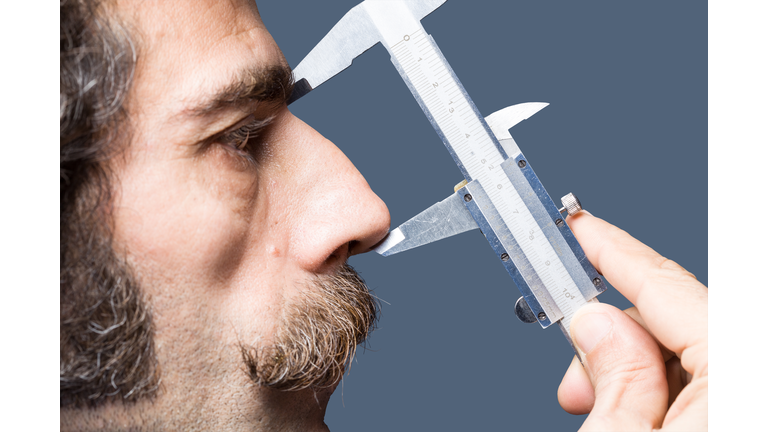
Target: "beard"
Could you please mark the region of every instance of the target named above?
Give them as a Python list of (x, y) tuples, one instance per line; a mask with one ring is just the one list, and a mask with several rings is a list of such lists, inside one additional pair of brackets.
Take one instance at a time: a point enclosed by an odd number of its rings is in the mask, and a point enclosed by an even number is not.
[(362, 278), (352, 267), (345, 263), (333, 275), (319, 275), (314, 278), (298, 300), (288, 304), (272, 345), (260, 348), (241, 344), (240, 348), (246, 372), (255, 384), (283, 391), (295, 391), (309, 388), (320, 389), (335, 386), (342, 377), (347, 365), (354, 358), (358, 344), (364, 343), (374, 329), (378, 318), (380, 309), (378, 301), (371, 293)]
[[(98, 406), (110, 400), (133, 402), (155, 396), (161, 378), (155, 350), (151, 305), (144, 297), (134, 269), (113, 248), (112, 238), (105, 226), (86, 217), (73, 224), (63, 224), (67, 232), (62, 241), (60, 332), (60, 406)], [(379, 304), (357, 272), (345, 263), (333, 275), (315, 275), (298, 300), (287, 305), (272, 346), (256, 348), (240, 344), (240, 350), (246, 373), (255, 384), (284, 391), (332, 387), (341, 379), (347, 364), (353, 359), (358, 345), (364, 342), (373, 330), (378, 319)]]
[[(83, 193), (61, 217), (60, 312), (60, 406), (98, 406), (110, 400), (133, 402), (156, 395), (161, 377), (155, 347), (151, 303), (143, 295), (139, 276), (122, 254), (115, 250), (105, 213), (96, 210), (100, 201), (99, 188), (86, 188)], [(240, 350), (247, 375), (258, 385), (281, 390), (295, 390), (330, 387), (336, 384), (343, 374), (346, 364), (354, 358), (357, 345), (363, 343), (373, 330), (380, 310), (379, 305), (360, 276), (351, 266), (344, 264), (333, 274), (314, 276), (297, 301), (287, 304), (272, 346), (256, 348), (240, 344)]]
[(153, 396), (158, 389), (159, 371), (156, 358), (150, 309), (142, 295), (133, 269), (113, 248), (112, 237), (104, 213), (98, 206), (102, 199), (100, 187), (85, 187), (78, 198), (61, 214), (60, 273), (60, 407), (96, 407), (112, 399), (130, 402)]

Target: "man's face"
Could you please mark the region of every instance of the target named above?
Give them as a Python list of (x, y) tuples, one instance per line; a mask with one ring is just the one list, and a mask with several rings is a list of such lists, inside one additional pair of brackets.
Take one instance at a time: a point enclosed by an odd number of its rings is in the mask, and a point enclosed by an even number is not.
[[(164, 2), (118, 2), (117, 13), (135, 29), (138, 41), (139, 62), (127, 105), (132, 135), (125, 154), (112, 161), (115, 188), (112, 218), (116, 252), (126, 254), (152, 307), (156, 348), (162, 379), (161, 390), (153, 408), (177, 417), (212, 419), (218, 416), (245, 422), (275, 416), (280, 422), (261, 425), (276, 428), (300, 417), (321, 422), (331, 390), (284, 393), (254, 385), (244, 370), (239, 346), (267, 347), (276, 340), (289, 309), (315, 288), (315, 279), (333, 276), (351, 255), (367, 251), (385, 235), (389, 227), (388, 210), (340, 150), (290, 113), (282, 99), (280, 76), (269, 72), (287, 66), (282, 54), (264, 26), (252, 0)], [(281, 96), (276, 100), (236, 100), (247, 89), (260, 86), (259, 80), (271, 81), (265, 89)]]

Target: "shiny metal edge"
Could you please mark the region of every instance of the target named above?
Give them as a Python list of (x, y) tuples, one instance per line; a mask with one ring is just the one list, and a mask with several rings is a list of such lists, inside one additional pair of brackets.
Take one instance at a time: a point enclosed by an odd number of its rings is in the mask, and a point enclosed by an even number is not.
[[(605, 284), (601, 281), (596, 288), (593, 280), (599, 276), (596, 270), (588, 260), (583, 250), (576, 240), (562, 215), (533, 170), (530, 163), (522, 152), (514, 158), (507, 159), (501, 166), (531, 212), (553, 248), (557, 253), (566, 269), (581, 293), (585, 300), (590, 300), (605, 290)], [(558, 227), (555, 222), (559, 219), (564, 220), (562, 226)], [(518, 164), (524, 160), (526, 165), (521, 169)]]
[[(530, 263), (509, 229), (504, 223), (495, 207), (478, 181), (474, 181), (459, 189), (458, 193), (471, 195), (472, 199), (464, 203), (470, 212), (489, 243), (511, 277), (533, 312), (538, 317), (542, 311), (547, 315), (538, 322), (544, 329), (561, 319), (563, 314)], [(504, 253), (508, 254), (507, 261), (501, 258)]]

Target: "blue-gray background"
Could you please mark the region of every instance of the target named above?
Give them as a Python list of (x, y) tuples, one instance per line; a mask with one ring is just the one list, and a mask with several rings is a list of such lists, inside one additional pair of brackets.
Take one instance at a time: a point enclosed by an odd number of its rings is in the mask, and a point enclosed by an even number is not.
[[(693, 272), (705, 285), (707, 281), (707, 2), (690, 1), (668, 2), (558, 1), (448, 1), (421, 22), (431, 34), (483, 115), (520, 102), (548, 101), (551, 105), (510, 131), (556, 203), (566, 193), (575, 192), (590, 212), (615, 224)], [(576, 430), (585, 417), (568, 415), (558, 406), (556, 390), (573, 354), (559, 330), (519, 323), (511, 310), (520, 293), (480, 233), (475, 231), (387, 258), (371, 254), (350, 259), (384, 303), (379, 327), (332, 398), (325, 420), (334, 431), (371, 430)], [(379, 44), (360, 57), (348, 69), (290, 107), (293, 112), (339, 146), (365, 176), (375, 192), (389, 205), (393, 228), (450, 193), (462, 176), (393, 66), (385, 49)], [(293, 67), (358, 0), (258, 2), (262, 18)], [(611, 288), (599, 300), (625, 309), (631, 304)]]

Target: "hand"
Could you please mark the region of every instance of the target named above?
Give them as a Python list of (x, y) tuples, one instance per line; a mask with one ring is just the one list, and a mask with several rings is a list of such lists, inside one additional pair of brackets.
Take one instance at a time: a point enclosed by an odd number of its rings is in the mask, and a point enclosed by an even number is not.
[(590, 261), (635, 307), (623, 312), (608, 304), (590, 304), (579, 310), (572, 320), (571, 329), (574, 341), (584, 360), (584, 368), (575, 357), (564, 377), (558, 391), (558, 398), (563, 409), (572, 414), (589, 414), (581, 430), (597, 431), (680, 430), (692, 431), (707, 430), (708, 388), (708, 329), (707, 325), (708, 289), (691, 274), (674, 262), (666, 259), (618, 228), (585, 212), (581, 212), (567, 220)]

